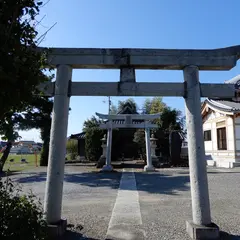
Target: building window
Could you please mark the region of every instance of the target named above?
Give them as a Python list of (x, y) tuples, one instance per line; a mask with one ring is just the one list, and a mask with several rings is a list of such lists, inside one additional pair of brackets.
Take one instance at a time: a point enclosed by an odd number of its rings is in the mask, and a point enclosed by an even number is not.
[(217, 131), (217, 138), (218, 150), (227, 150), (227, 146), (226, 131), (226, 127), (222, 127), (224, 128), (218, 128)]
[(211, 141), (211, 130), (206, 130), (208, 131), (204, 131), (204, 141)]

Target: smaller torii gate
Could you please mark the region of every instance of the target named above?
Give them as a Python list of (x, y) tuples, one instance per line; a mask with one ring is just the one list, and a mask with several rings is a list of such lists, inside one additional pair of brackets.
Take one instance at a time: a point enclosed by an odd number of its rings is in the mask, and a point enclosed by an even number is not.
[[(123, 114), (113, 115), (96, 113), (96, 114), (99, 118), (104, 120), (108, 120), (108, 122), (101, 124), (100, 123), (100, 128), (109, 130), (108, 131), (107, 138), (107, 142), (106, 163), (102, 170), (105, 171), (112, 171), (113, 169), (111, 163), (111, 159), (112, 137), (112, 129), (117, 128), (128, 128), (145, 129), (146, 154), (147, 158), (147, 164), (144, 168), (144, 171), (153, 171), (154, 169), (153, 165), (152, 164), (151, 149), (150, 142), (150, 129), (155, 128), (159, 127), (158, 126), (157, 124), (153, 124), (149, 121), (156, 119), (160, 117), (160, 114), (141, 114), (143, 115), (135, 114)], [(115, 123), (114, 120), (121, 120), (117, 123)]]

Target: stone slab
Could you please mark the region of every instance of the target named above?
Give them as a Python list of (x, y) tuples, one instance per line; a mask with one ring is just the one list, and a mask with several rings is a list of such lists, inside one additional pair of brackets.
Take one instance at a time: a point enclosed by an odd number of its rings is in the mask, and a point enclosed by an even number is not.
[(62, 219), (58, 222), (60, 223), (54, 224), (49, 224), (48, 227), (48, 233), (49, 237), (59, 237), (63, 236), (66, 231), (67, 225), (67, 219)]
[(186, 228), (187, 232), (192, 239), (203, 240), (214, 240), (219, 239), (220, 236), (219, 231), (219, 227), (215, 224), (213, 222), (211, 226), (207, 226), (197, 225), (195, 224), (191, 221), (187, 221), (186, 224)]
[(240, 46), (233, 46), (228, 48), (216, 49), (146, 49), (110, 48), (48, 48), (50, 49), (42, 48), (38, 48), (38, 51), (43, 51), (50, 50), (48, 57), (48, 66), (56, 66), (60, 64), (65, 64), (70, 65), (74, 68), (105, 69), (118, 69), (121, 67), (128, 67), (130, 66), (136, 69), (159, 69), (178, 70), (182, 70), (185, 66), (193, 64), (199, 66), (199, 70), (228, 70), (234, 67), (239, 58)]

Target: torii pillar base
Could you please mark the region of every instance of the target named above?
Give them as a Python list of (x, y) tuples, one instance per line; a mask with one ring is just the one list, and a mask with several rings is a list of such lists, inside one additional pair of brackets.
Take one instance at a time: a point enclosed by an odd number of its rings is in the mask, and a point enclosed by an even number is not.
[(104, 172), (109, 172), (113, 171), (113, 169), (112, 165), (104, 165), (101, 171)]
[(155, 170), (156, 169), (152, 166), (150, 166), (146, 165), (145, 167), (144, 165), (144, 171), (147, 172), (154, 172)]
[(192, 239), (203, 240), (207, 239), (210, 240), (215, 240), (219, 239), (220, 235), (219, 232), (219, 228), (216, 224), (212, 223), (210, 226), (198, 225), (195, 224), (191, 221), (187, 221), (186, 224), (186, 228), (187, 232)]
[(65, 234), (67, 227), (67, 219), (61, 219), (58, 223), (54, 224), (49, 224), (48, 227), (47, 232), (49, 237), (52, 238), (61, 237)]

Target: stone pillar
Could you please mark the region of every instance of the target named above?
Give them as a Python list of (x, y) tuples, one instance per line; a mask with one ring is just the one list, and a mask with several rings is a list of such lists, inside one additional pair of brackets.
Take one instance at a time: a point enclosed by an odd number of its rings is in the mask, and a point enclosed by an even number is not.
[(193, 239), (216, 239), (219, 235), (219, 231), (217, 226), (211, 223), (210, 207), (209, 198), (208, 185), (206, 165), (202, 122), (201, 109), (200, 87), (199, 78), (199, 74), (198, 67), (194, 66), (188, 66), (184, 68), (184, 80), (186, 85), (187, 95), (185, 100), (186, 120), (187, 131), (188, 147), (189, 162), (190, 178), (191, 189), (192, 207), (192, 211), (193, 221), (187, 221), (187, 231)]
[[(69, 100), (68, 91), (69, 81), (71, 81), (72, 74), (72, 70), (70, 66), (66, 65), (59, 65), (57, 68), (57, 72), (55, 86), (55, 91), (53, 109), (52, 121), (50, 137), (49, 159), (48, 163), (47, 176), (44, 205), (44, 211), (46, 219), (49, 224), (54, 225), (61, 226), (62, 222), (61, 218), (62, 200), (63, 187), (64, 175), (65, 157), (67, 136), (68, 118), (69, 110)], [(59, 234), (60, 230), (57, 230)]]
[(152, 164), (151, 152), (150, 137), (150, 130), (149, 128), (145, 128), (145, 134), (146, 150), (147, 164), (144, 168), (144, 171), (154, 171), (154, 168)]
[(110, 123), (110, 127), (108, 128), (107, 141), (107, 145), (106, 160), (106, 165), (103, 166), (102, 171), (112, 171), (113, 169), (111, 163), (111, 155), (112, 139), (112, 126), (111, 126), (112, 124)]

